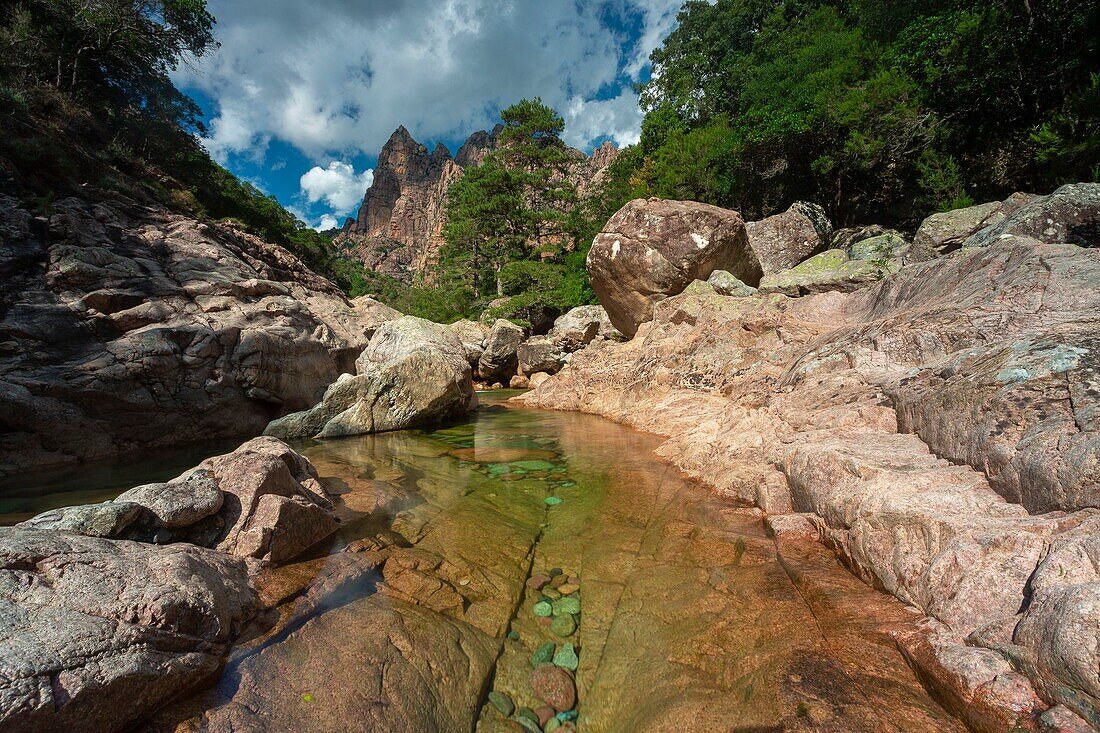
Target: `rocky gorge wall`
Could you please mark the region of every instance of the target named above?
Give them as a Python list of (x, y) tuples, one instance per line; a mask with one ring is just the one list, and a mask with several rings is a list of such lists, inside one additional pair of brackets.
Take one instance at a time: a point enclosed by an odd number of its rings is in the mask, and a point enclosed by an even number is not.
[[(404, 126), (399, 127), (391, 136), (380, 152), (371, 187), (367, 190), (356, 217), (348, 219), (333, 239), (369, 269), (409, 283), (429, 273), (430, 265), (435, 262), (444, 243), (443, 233), (447, 191), (468, 167), (480, 165), (488, 154), (497, 148), (502, 126), (498, 125), (491, 132), (481, 131), (472, 134), (453, 157), (445, 145), (439, 144), (432, 151), (414, 139)], [(609, 141), (588, 156), (580, 151), (573, 151), (576, 161), (571, 174), (578, 191), (582, 194), (601, 179), (603, 173), (619, 153)]]
[[(906, 265), (873, 285), (793, 297), (771, 292), (729, 297), (698, 281), (681, 294), (654, 300), (649, 320), (628, 343), (602, 342), (574, 354), (567, 367), (518, 400), (535, 407), (589, 411), (668, 438), (657, 452), (689, 475), (767, 512), (773, 532), (816, 536), (834, 548), (856, 574), (924, 614), (924, 632), (897, 640), (925, 681), (975, 730), (1037, 729), (1059, 719), (1063, 730), (1100, 725), (1099, 574), (1095, 551), (1100, 505), (1100, 393), (1097, 389), (1100, 251), (1031, 238), (1060, 239), (1057, 225), (1023, 236), (1014, 227), (1038, 218), (1035, 204), (997, 225), (997, 237), (928, 262)], [(1077, 206), (1076, 232), (1100, 217)], [(645, 239), (647, 248), (661, 249), (661, 242)], [(1084, 186), (1076, 202), (1094, 194)]]
[(207, 223), (122, 201), (93, 203), (73, 197), (54, 203), (49, 217), (35, 217), (12, 197), (0, 196), (0, 474), (224, 437), (257, 435), (276, 414), (313, 405), (326, 387), (351, 366), (373, 333), (371, 316), (351, 303), (334, 284), (310, 271), (285, 248), (262, 241), (231, 226)]

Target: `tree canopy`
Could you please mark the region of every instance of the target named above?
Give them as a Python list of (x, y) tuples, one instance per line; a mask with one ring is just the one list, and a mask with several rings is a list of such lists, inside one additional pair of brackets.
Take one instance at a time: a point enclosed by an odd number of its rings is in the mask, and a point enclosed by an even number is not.
[(1096, 179), (1100, 160), (1100, 4), (1093, 0), (1052, 0), (1041, 4), (1008, 0), (792, 0), (778, 3), (767, 0), (688, 0), (679, 15), (679, 26), (652, 55), (653, 79), (641, 89), (645, 117), (638, 167), (633, 179), (635, 193), (698, 199), (736, 208), (751, 217), (767, 215), (799, 198), (820, 201), (839, 222), (874, 220), (909, 224), (930, 210), (995, 198), (1017, 189), (1044, 191), (1069, 180)]

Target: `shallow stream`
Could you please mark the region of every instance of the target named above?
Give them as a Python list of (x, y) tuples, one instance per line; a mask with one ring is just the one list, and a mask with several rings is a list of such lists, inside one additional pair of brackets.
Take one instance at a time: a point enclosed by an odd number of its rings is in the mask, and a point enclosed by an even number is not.
[(658, 440), (594, 416), (539, 411), (506, 405), (504, 392), (483, 394), (476, 418), (441, 430), (403, 432), (298, 445), (339, 499), (343, 527), (332, 543), (301, 562), (263, 574), (260, 585), (263, 598), (275, 608), (238, 643), (216, 688), (173, 705), (150, 724), (150, 730), (441, 731), (764, 731), (777, 730), (900, 731), (963, 730), (924, 691), (896, 648), (890, 634), (917, 620), (897, 602), (857, 581), (820, 544), (770, 540), (757, 511), (722, 500), (653, 456)]

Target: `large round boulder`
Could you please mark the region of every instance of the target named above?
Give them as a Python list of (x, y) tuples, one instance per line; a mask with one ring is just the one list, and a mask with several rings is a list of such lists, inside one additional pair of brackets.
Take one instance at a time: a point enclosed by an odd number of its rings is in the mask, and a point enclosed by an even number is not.
[(517, 352), (525, 337), (524, 329), (515, 324), (503, 319), (498, 319), (490, 330), (484, 351), (479, 360), (477, 372), (480, 378), (486, 381), (506, 381), (517, 372), (518, 360)]
[(641, 324), (652, 319), (653, 304), (680, 293), (695, 279), (705, 280), (716, 269), (727, 270), (748, 284), (757, 285), (762, 273), (759, 261), (748, 245), (744, 221), (737, 212), (697, 202), (638, 199), (630, 202), (612, 217), (595, 239), (588, 255), (587, 266), (591, 284), (614, 326), (626, 336), (633, 337)]
[(285, 416), (269, 424), (264, 434), (287, 439), (311, 437), (326, 438), (396, 430), (438, 423), (448, 418), (464, 415), (476, 405), (467, 353), (457, 335), (445, 326), (411, 316), (406, 316), (381, 325), (356, 363), (357, 375), (344, 375), (328, 388), (321, 402), (309, 410)]

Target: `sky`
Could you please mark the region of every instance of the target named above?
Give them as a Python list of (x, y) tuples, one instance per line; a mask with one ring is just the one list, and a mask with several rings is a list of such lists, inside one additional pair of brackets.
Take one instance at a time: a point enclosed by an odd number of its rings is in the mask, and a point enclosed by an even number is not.
[(424, 145), (446, 144), (453, 154), (470, 133), (495, 125), (501, 109), (525, 97), (540, 97), (566, 118), (566, 142), (587, 152), (608, 138), (621, 147), (637, 142), (642, 116), (633, 84), (649, 79), (648, 55), (674, 27), (680, 0), (235, 0), (208, 0), (208, 8), (217, 20), (218, 50), (181, 65), (172, 80), (203, 107), (207, 133), (201, 142), (218, 162), (278, 200), (312, 227), (326, 230), (354, 213), (372, 179), (378, 152), (393, 131), (402, 124)]

